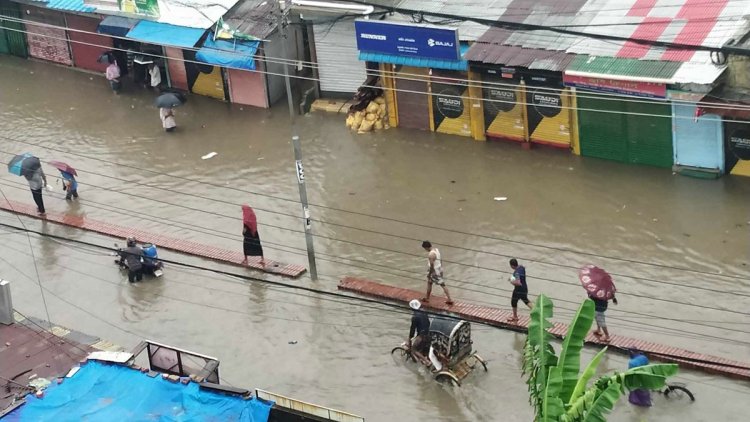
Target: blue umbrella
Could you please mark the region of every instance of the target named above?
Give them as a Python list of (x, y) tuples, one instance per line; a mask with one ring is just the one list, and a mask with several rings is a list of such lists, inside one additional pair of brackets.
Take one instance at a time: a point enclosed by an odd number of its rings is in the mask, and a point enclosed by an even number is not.
[(35, 171), (41, 167), (41, 164), (38, 158), (29, 153), (25, 153), (13, 157), (8, 164), (8, 171), (12, 174), (19, 176), (30, 176)]

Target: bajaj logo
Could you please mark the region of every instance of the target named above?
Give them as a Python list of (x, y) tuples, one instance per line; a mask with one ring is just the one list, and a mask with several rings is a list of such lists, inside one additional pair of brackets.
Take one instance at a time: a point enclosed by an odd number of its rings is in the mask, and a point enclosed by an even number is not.
[(448, 47), (453, 47), (454, 43), (442, 41), (437, 41), (431, 38), (427, 40), (427, 44), (431, 47), (437, 46)]
[(387, 37), (384, 35), (373, 34), (361, 33), (360, 36), (361, 38), (368, 39), (386, 41)]

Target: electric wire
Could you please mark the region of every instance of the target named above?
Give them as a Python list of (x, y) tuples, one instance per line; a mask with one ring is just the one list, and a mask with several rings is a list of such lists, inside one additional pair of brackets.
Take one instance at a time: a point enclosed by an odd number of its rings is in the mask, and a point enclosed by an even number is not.
[[(238, 274), (222, 270), (208, 268), (203, 266), (168, 260), (161, 260), (166, 263), (175, 264), (188, 268), (204, 270), (216, 274), (226, 275), (248, 281), (254, 281), (271, 284), (280, 287), (284, 287), (316, 293), (320, 295), (340, 297), (348, 300), (352, 300), (351, 304), (355, 304), (360, 305), (359, 301), (370, 303), (379, 304), (387, 308), (387, 311), (391, 311), (396, 310), (403, 313), (403, 306), (364, 297), (353, 296), (335, 292), (331, 292), (297, 285)], [(46, 238), (56, 238), (78, 244), (82, 244), (103, 249), (111, 250), (111, 248), (80, 240), (36, 231), (35, 230), (25, 229), (2, 223), (0, 223), (1, 226), (18, 230), (22, 230)], [(649, 324), (649, 326), (668, 329), (677, 332), (683, 332), (695, 335), (695, 331), (689, 331), (660, 326), (655, 324)], [(459, 318), (444, 314), (428, 311), (429, 314), (446, 318), (460, 320)], [(727, 340), (723, 337), (704, 334), (704, 337), (711, 338), (717, 341), (722, 341)], [(490, 327), (500, 328), (491, 324), (478, 321), (473, 322)], [(750, 345), (750, 342), (735, 340), (736, 343)]]
[[(317, 207), (359, 215), (425, 228), (490, 239), (498, 241), (559, 251), (619, 261), (653, 266), (703, 275), (707, 275), (733, 279), (746, 280), (746, 277), (725, 274), (721, 274), (674, 266), (615, 257), (604, 255), (534, 243), (471, 233), (463, 232), (443, 227), (439, 228), (432, 226), (379, 216), (334, 208), (315, 204), (310, 204)], [(295, 204), (300, 202), (290, 199), (221, 185), (133, 166), (61, 149), (42, 145), (18, 139), (0, 135), (4, 139), (85, 158), (92, 160), (133, 169), (142, 172), (148, 172), (162, 176), (178, 179), (243, 193), (287, 201)], [(384, 235), (418, 241), (417, 239), (395, 234), (370, 230), (332, 222), (315, 218), (315, 222)], [(615, 275), (674, 285), (682, 287), (694, 287), (636, 276), (613, 273)], [(90, 172), (93, 174), (131, 183), (132, 181), (95, 172)], [(204, 199), (206, 197), (163, 188), (156, 186), (157, 189), (166, 190)], [(291, 217), (297, 219), (297, 215), (289, 214), (258, 208), (260, 210)], [(562, 265), (533, 259), (528, 257), (523, 257), (524, 260), (552, 265)], [(445, 245), (458, 249), (475, 252), (479, 251), (453, 245)], [(233, 206), (237, 206), (242, 204), (223, 200), (216, 200)], [(14, 153), (0, 150), (2, 154), (15, 155)], [(302, 232), (295, 229), (283, 228), (286, 230)], [(225, 217), (235, 219), (235, 216), (221, 215)], [(120, 193), (128, 195), (130, 193), (118, 191)], [(481, 251), (483, 253), (494, 254), (487, 251)], [(210, 213), (210, 211), (200, 210), (202, 212)]]
[[(460, 78), (441, 77), (434, 81), (428, 76), (417, 74), (384, 70), (378, 71), (366, 70), (367, 76), (377, 76), (390, 73), (397, 79), (438, 83), (444, 85), (454, 85), (464, 87), (476, 87), (480, 88), (497, 87), (503, 87), (514, 90), (518, 88), (518, 84), (490, 81), (478, 81)], [(622, 101), (635, 103), (654, 104), (662, 105), (670, 103), (678, 105), (683, 104), (689, 107), (695, 106), (695, 102), (675, 98), (668, 101), (657, 99), (644, 99), (638, 96), (606, 93), (599, 93), (587, 95), (584, 87), (584, 91), (576, 91), (576, 98), (589, 98), (607, 101)], [(631, 112), (633, 111), (617, 111), (585, 108), (559, 105), (560, 109), (616, 114), (626, 114), (662, 118), (694, 120), (690, 117)], [(700, 106), (715, 109), (738, 110), (750, 110), (750, 105), (718, 103), (701, 101)], [(30, 33), (37, 36), (50, 38), (62, 41), (77, 43), (117, 51), (130, 51), (123, 48), (117, 48), (74, 40), (65, 39), (46, 34)], [(434, 94), (428, 91), (419, 91), (373, 85), (362, 84), (362, 87), (375, 88), (397, 92), (415, 93), (429, 96)], [(554, 92), (560, 95), (571, 95), (567, 89), (533, 85), (525, 85), (537, 92)], [(489, 103), (518, 104), (517, 102), (508, 100), (471, 97), (471, 100)], [(151, 56), (159, 58), (197, 64), (206, 64), (199, 61), (169, 57), (152, 53), (147, 53)], [(289, 75), (289, 77), (319, 82), (319, 78), (296, 75)], [(275, 76), (285, 76), (284, 74), (261, 70), (255, 70), (254, 72)], [(462, 95), (440, 94), (447, 98), (462, 98)], [(31, 32), (0, 26), (2, 28), (13, 31), (29, 33)], [(723, 119), (726, 121), (747, 124), (748, 121)], [(229, 66), (221, 66), (229, 69), (246, 70)], [(67, 30), (67, 28), (48, 25), (61, 30)], [(79, 31), (89, 33), (93, 35), (102, 35), (89, 31)], [(358, 78), (350, 82), (361, 82)]]

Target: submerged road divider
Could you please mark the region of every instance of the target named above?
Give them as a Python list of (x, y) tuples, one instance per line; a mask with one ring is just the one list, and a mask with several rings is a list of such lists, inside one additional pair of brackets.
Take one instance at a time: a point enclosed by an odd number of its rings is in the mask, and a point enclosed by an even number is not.
[[(264, 265), (260, 265), (260, 257), (249, 257), (247, 266), (240, 263), (244, 258), (241, 252), (225, 249), (182, 239), (160, 235), (146, 231), (129, 228), (85, 217), (48, 211), (44, 217), (37, 214), (36, 206), (11, 200), (0, 199), (0, 209), (9, 212), (88, 231), (123, 239), (131, 236), (136, 238), (139, 242), (147, 242), (155, 244), (158, 248), (162, 248), (185, 254), (209, 259), (220, 262), (242, 267), (247, 267), (265, 272), (294, 278), (298, 277), (307, 270), (303, 265), (287, 264), (266, 259)], [(238, 250), (243, 245), (238, 242)]]
[[(688, 350), (617, 335), (611, 335), (609, 343), (604, 343), (591, 333), (586, 338), (586, 343), (591, 345), (608, 346), (613, 349), (624, 351), (635, 348), (645, 353), (651, 358), (667, 362), (677, 363), (681, 366), (746, 380), (750, 379), (750, 363), (736, 361), (689, 351)], [(519, 332), (527, 332), (528, 316), (519, 316), (518, 322), (510, 323), (507, 319), (512, 316), (511, 312), (496, 308), (459, 301), (450, 306), (445, 303), (445, 298), (438, 296), (432, 296), (430, 302), (423, 303), (423, 307), (431, 311), (448, 313), (470, 321), (479, 322)], [(344, 277), (339, 284), (339, 289), (381, 299), (407, 304), (410, 300), (424, 296), (423, 292), (387, 285), (364, 279), (352, 277)], [(555, 322), (549, 331), (558, 338), (563, 338), (568, 328), (567, 324)]]

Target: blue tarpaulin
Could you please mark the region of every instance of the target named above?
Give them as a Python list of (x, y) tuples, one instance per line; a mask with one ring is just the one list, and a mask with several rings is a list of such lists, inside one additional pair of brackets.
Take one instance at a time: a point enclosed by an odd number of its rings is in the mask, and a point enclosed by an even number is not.
[(133, 19), (117, 16), (108, 16), (102, 20), (97, 29), (98, 34), (99, 33), (123, 37), (138, 23), (138, 19)]
[(127, 37), (136, 40), (153, 44), (188, 48), (194, 47), (206, 30), (179, 26), (150, 21), (142, 20), (128, 32)]
[(203, 45), (196, 54), (196, 59), (202, 62), (219, 66), (251, 70), (255, 70), (256, 66), (254, 58), (259, 46), (259, 41), (221, 40), (214, 40), (210, 33)]
[(52, 383), (41, 399), (29, 394), (26, 403), (3, 418), (3, 422), (12, 421), (32, 421), (36, 422), (55, 421), (207, 421), (267, 422), (272, 404), (257, 399), (245, 400), (240, 397), (221, 394), (200, 389), (199, 385), (193, 382), (186, 385), (165, 380), (160, 376), (152, 378), (142, 372), (123, 366), (89, 361), (71, 378), (66, 378), (62, 384)]

